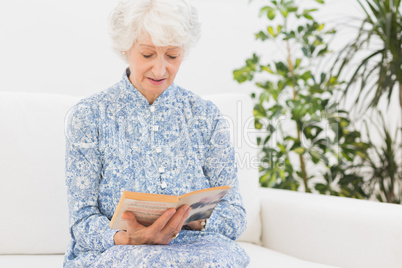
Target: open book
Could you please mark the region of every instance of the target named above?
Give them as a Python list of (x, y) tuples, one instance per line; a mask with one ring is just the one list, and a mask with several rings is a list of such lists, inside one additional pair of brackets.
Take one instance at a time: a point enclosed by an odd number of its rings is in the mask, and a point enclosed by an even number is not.
[(126, 222), (121, 217), (122, 213), (129, 211), (133, 212), (138, 222), (145, 226), (149, 226), (161, 215), (169, 208), (173, 208), (177, 209), (184, 204), (189, 205), (191, 208), (189, 215), (185, 223), (198, 220), (206, 219), (210, 217), (214, 209), (226, 193), (230, 190), (230, 186), (221, 186), (195, 191), (179, 196), (143, 193), (124, 191), (110, 223), (110, 227), (113, 229), (126, 230)]

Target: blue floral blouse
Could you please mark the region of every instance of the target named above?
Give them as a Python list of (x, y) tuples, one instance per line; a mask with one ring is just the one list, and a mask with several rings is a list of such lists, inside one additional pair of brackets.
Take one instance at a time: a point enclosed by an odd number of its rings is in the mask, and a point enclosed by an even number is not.
[[(128, 80), (128, 68), (121, 81), (108, 89), (82, 100), (71, 109), (66, 118), (66, 182), (68, 189), (69, 221), (71, 240), (65, 256), (64, 267), (244, 267), (249, 263), (249, 258), (241, 247), (234, 241), (244, 231), (246, 224), (245, 212), (238, 189), (237, 171), (234, 149), (230, 141), (228, 128), (218, 109), (212, 102), (203, 100), (193, 93), (173, 84), (168, 88), (150, 105), (143, 95)], [(117, 231), (108, 227), (123, 190), (173, 195), (180, 195), (196, 190), (229, 184), (232, 188), (215, 209), (206, 226), (205, 231), (194, 231), (182, 230), (177, 238), (168, 245), (115, 246), (113, 236)]]

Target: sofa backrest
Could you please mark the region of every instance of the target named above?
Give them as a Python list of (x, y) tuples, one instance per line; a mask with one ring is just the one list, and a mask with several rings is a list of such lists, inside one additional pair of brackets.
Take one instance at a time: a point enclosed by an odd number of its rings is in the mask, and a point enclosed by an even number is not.
[[(68, 216), (66, 191), (64, 174), (65, 162), (65, 150), (64, 119), (67, 112), (80, 98), (76, 97), (46, 94), (0, 92), (0, 200), (2, 215), (0, 223), (0, 254), (41, 254), (64, 253), (69, 238), (68, 229)], [(245, 124), (249, 123), (252, 115), (252, 105), (248, 96), (238, 94), (209, 95), (205, 98), (212, 100), (221, 109), (222, 113), (227, 119), (232, 132), (238, 160), (240, 187), (246, 209), (248, 213), (248, 228), (239, 240), (258, 244), (260, 240), (261, 226), (259, 213), (260, 207), (258, 197), (258, 172), (255, 165), (251, 166), (251, 162), (256, 160), (256, 150), (250, 141), (254, 141), (252, 130), (245, 132)]]
[(239, 187), (242, 195), (243, 201), (247, 214), (247, 229), (237, 241), (250, 242), (256, 244), (260, 244), (261, 226), (260, 212), (259, 187), (258, 160), (257, 156), (256, 135), (254, 126), (253, 105), (251, 98), (247, 95), (243, 94), (216, 94), (203, 96), (204, 99), (210, 100), (218, 106), (223, 116), (227, 120), (231, 133), (232, 142), (235, 148), (238, 168)]
[(64, 253), (68, 239), (68, 219), (64, 173), (64, 118), (69, 108), (78, 101), (78, 97), (73, 97), (45, 94), (0, 92), (0, 205), (2, 210), (0, 225), (0, 254)]

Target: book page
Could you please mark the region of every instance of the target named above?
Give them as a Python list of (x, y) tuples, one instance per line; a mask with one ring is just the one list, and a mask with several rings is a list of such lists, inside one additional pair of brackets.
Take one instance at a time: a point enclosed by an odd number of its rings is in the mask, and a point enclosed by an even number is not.
[(110, 227), (113, 229), (127, 230), (126, 223), (120, 216), (126, 211), (130, 211), (133, 212), (138, 222), (145, 226), (149, 226), (159, 218), (167, 209), (172, 208), (178, 209), (181, 205), (188, 204), (191, 208), (189, 216), (186, 221), (187, 222), (209, 218), (215, 207), (221, 200), (226, 193), (230, 190), (230, 186), (222, 186), (190, 192), (179, 197), (177, 196), (156, 194), (142, 193), (124, 191), (115, 211), (110, 223)]
[(230, 187), (220, 187), (214, 190), (203, 191), (199, 191), (198, 193), (186, 195), (181, 199), (177, 207), (186, 204), (190, 206), (191, 208), (189, 216), (185, 222), (186, 223), (193, 221), (205, 219), (209, 218), (217, 204), (220, 202), (223, 197), (230, 189)]
[(130, 211), (134, 213), (137, 221), (141, 224), (145, 226), (149, 226), (150, 225), (159, 218), (159, 216), (163, 214), (167, 209), (172, 208), (176, 208), (177, 203), (172, 203), (149, 201), (135, 200), (126, 198), (123, 203), (119, 210), (119, 212), (114, 219), (111, 228), (123, 230), (127, 230), (126, 223), (122, 218), (121, 220), (121, 214), (126, 211)]

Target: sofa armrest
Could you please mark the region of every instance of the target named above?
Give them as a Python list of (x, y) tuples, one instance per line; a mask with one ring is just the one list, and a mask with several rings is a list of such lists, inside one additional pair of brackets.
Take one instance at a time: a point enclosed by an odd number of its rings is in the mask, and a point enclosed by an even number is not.
[(373, 267), (400, 267), (402, 260), (402, 205), (387, 204), (370, 201), (302, 193), (283, 190), (261, 188), (260, 193), (262, 220), (262, 242), (263, 246), (292, 256), (314, 262), (342, 267), (362, 267), (366, 268)]

